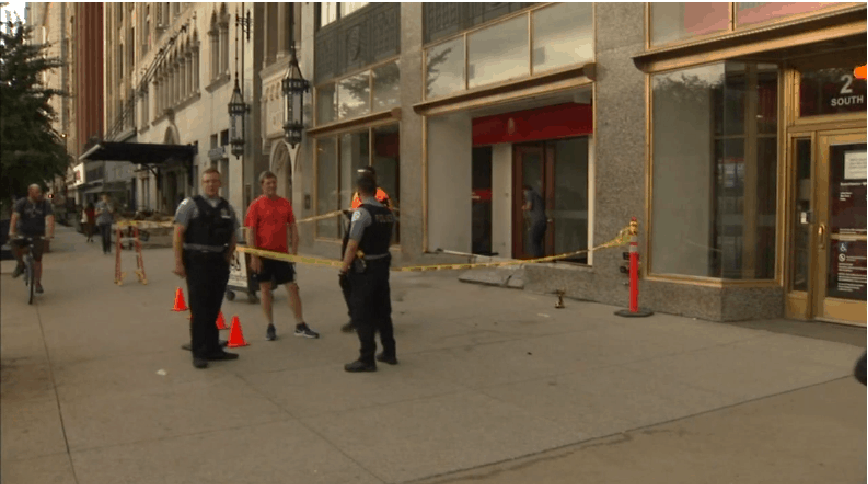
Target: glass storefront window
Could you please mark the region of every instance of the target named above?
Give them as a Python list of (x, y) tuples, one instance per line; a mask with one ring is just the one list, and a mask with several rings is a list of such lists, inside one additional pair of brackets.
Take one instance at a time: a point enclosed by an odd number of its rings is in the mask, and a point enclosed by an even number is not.
[[(375, 169), (379, 186), (390, 196), (393, 207), (400, 208), (400, 127), (396, 124), (372, 129), (373, 141), (373, 157), (371, 165)], [(393, 234), (392, 244), (400, 243), (400, 225), (401, 215), (399, 210), (396, 214), (396, 222)]]
[(763, 23), (774, 19), (802, 13), (806, 13), (842, 3), (843, 2), (738, 2), (736, 8), (736, 25), (739, 27)]
[(650, 40), (652, 47), (673, 42), (729, 30), (730, 18), (730, 2), (654, 2), (649, 4), (650, 14)]
[(390, 109), (401, 104), (400, 99), (401, 92), (400, 87), (401, 74), (400, 69), (400, 59), (382, 66), (372, 69), (373, 103), (371, 112), (378, 112)]
[(593, 4), (588, 2), (567, 2), (557, 4), (547, 8), (533, 12), (533, 68), (535, 73), (542, 71), (575, 64), (593, 59)]
[(427, 70), (426, 83), (426, 97), (431, 98), (447, 95), (465, 89), (464, 75), (465, 53), (463, 37), (459, 37), (451, 41), (429, 48), (426, 53)]
[(655, 274), (687, 275), (731, 279), (771, 279), (775, 273), (777, 134), (777, 66), (728, 62), (654, 75), (652, 82), (653, 169), (650, 271)]
[(338, 81), (337, 94), (337, 99), (338, 107), (337, 111), (338, 119), (347, 119), (369, 114), (370, 110), (370, 71), (365, 71), (356, 75)]
[(468, 35), (467, 40), (468, 71), (467, 76), (469, 88), (512, 79), (529, 75), (529, 44), (528, 21), (525, 16), (521, 16), (483, 29)]
[[(339, 209), (338, 202), (337, 145), (335, 138), (323, 138), (316, 141), (317, 152), (316, 163), (316, 214), (321, 215)], [(316, 236), (326, 238), (338, 238), (338, 218), (316, 221)]]
[[(550, 215), (553, 220), (554, 240), (554, 253), (559, 254), (588, 249), (588, 201), (589, 187), (588, 166), (589, 142), (588, 136), (555, 141), (554, 190), (554, 208)], [(587, 253), (566, 260), (574, 262), (588, 263)]]
[[(399, 125), (392, 125), (324, 138), (317, 139), (316, 178), (316, 215), (322, 215), (336, 210), (349, 208), (354, 193), (358, 170), (367, 166), (373, 166), (377, 173), (378, 183), (391, 197), (393, 206), (400, 206), (400, 146)], [(317, 222), (317, 237), (326, 238), (342, 238), (345, 227), (346, 218), (337, 218)], [(392, 242), (399, 243), (397, 228)], [(371, 139), (372, 135), (374, 155), (371, 156)]]
[(317, 111), (316, 122), (318, 125), (331, 123), (335, 121), (337, 116), (336, 105), (336, 91), (334, 83), (319, 85), (316, 89), (316, 101)]
[(350, 207), (352, 196), (355, 191), (355, 181), (357, 177), (357, 171), (362, 168), (370, 165), (369, 144), (370, 146), (369, 131), (365, 130), (366, 131), (346, 134), (340, 136), (340, 151), (339, 156), (340, 162), (339, 193), (338, 208), (346, 208)]
[(835, 68), (827, 68), (800, 72), (799, 97), (799, 116), (806, 116), (860, 112), (866, 112), (866, 80), (854, 78), (853, 69)]
[(337, 5), (339, 5), (340, 13), (340, 17), (343, 18), (360, 9), (368, 5), (370, 2), (341, 2)]
[(320, 14), (319, 27), (327, 25), (337, 20), (338, 14), (338, 2), (322, 2), (318, 4), (320, 10)]

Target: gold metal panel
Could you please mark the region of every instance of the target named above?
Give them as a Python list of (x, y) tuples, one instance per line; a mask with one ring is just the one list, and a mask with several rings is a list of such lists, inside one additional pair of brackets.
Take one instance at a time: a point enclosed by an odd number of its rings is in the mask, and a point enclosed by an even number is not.
[(785, 308), (785, 318), (792, 319), (807, 320), (811, 319), (809, 312), (810, 307), (807, 293), (801, 292), (793, 292), (786, 295)]

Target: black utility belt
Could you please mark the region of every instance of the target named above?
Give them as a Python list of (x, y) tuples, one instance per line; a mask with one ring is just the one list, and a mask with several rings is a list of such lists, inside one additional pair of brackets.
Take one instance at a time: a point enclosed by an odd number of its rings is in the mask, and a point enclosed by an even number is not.
[(185, 255), (191, 259), (213, 259), (224, 258), (226, 253), (228, 252), (228, 249), (220, 252), (207, 251), (195, 250), (185, 250)]

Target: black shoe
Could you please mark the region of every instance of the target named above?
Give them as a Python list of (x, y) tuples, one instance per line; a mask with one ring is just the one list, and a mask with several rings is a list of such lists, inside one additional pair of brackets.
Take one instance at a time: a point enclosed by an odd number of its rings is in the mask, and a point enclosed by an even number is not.
[(355, 327), (351, 321), (345, 324), (341, 327), (341, 331), (345, 333), (349, 333), (354, 332), (356, 328)]
[(233, 353), (229, 353), (221, 350), (221, 352), (213, 354), (207, 356), (207, 360), (212, 361), (222, 361), (238, 359), (240, 355)]
[(277, 339), (275, 326), (273, 324), (269, 324), (267, 328), (266, 336), (266, 340), (270, 341), (274, 341)]
[(15, 278), (19, 277), (23, 274), (24, 270), (24, 264), (20, 263), (18, 263), (15, 268), (12, 274), (12, 277)]
[[(182, 350), (188, 351), (192, 351), (192, 346), (191, 342), (186, 344), (182, 345)], [(228, 341), (220, 341), (220, 346), (223, 347), (227, 347), (228, 345)]]
[(395, 356), (386, 356), (385, 354), (381, 353), (375, 358), (379, 362), (386, 363), (390, 365), (396, 365), (399, 363), (398, 362)]
[(371, 372), (376, 372), (377, 368), (375, 364), (370, 364), (359, 361), (355, 361), (345, 365), (345, 371), (350, 373)]
[(35, 293), (38, 294), (42, 294), (44, 293), (44, 289), (41, 283), (37, 283), (36, 285), (35, 283)]
[(320, 339), (320, 334), (314, 331), (305, 323), (302, 323), (296, 326), (294, 333), (297, 336), (302, 336), (311, 339)]
[(208, 361), (207, 359), (199, 357), (194, 357), (193, 360), (193, 366), (196, 368), (203, 369), (208, 367), (209, 366)]

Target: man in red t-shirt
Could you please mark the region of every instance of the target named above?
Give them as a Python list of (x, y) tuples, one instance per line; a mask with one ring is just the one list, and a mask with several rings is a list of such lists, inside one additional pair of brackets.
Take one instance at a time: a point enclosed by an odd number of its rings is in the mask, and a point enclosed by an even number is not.
[[(290, 202), (285, 198), (277, 196), (277, 178), (275, 174), (266, 170), (260, 176), (263, 195), (254, 200), (248, 209), (245, 219), (245, 238), (248, 247), (273, 252), (297, 254), (299, 241), (298, 230)], [(266, 339), (270, 341), (276, 340), (276, 330), (274, 325), (271, 288), (273, 279), (275, 285), (286, 284), (290, 305), (296, 321), (295, 335), (315, 339), (320, 337), (319, 333), (313, 331), (303, 320), (301, 303), (294, 264), (284, 261), (269, 259), (251, 255), (251, 268), (261, 289), (263, 309), (268, 322)]]

